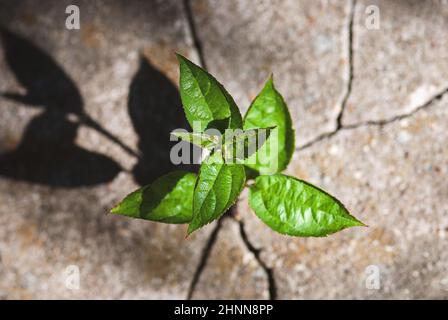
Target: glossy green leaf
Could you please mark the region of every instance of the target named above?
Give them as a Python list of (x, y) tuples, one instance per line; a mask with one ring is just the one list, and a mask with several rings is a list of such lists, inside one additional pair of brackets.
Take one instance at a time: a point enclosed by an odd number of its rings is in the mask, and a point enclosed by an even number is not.
[(148, 220), (174, 224), (188, 223), (192, 220), (193, 210), (193, 197), (196, 180), (196, 174), (182, 171), (176, 171), (163, 176), (159, 178), (152, 183), (135, 191), (127, 196), (123, 201), (111, 210), (111, 213), (121, 215)]
[(243, 126), (244, 130), (256, 128), (265, 128), (274, 126), (277, 128), (271, 133), (270, 137), (262, 147), (253, 155), (246, 160), (246, 166), (262, 174), (271, 174), (283, 171), (289, 163), (294, 150), (294, 131), (292, 125), (292, 121), (286, 103), (274, 86), (273, 79), (274, 78), (270, 77), (262, 90), (252, 103), (245, 116)]
[(221, 84), (210, 74), (184, 57), (178, 54), (177, 56), (180, 64), (180, 93), (187, 119), (195, 132), (202, 132), (209, 128), (216, 128), (222, 132), (228, 128), (242, 128), (242, 122), (241, 115), (237, 106), (233, 99)]
[(179, 138), (184, 141), (191, 143), (205, 149), (211, 150), (215, 148), (220, 144), (221, 138), (220, 136), (209, 135), (204, 133), (192, 132), (188, 132), (174, 131), (170, 133), (172, 135)]
[(351, 215), (349, 213), (342, 203), (324, 191), (304, 181), (291, 177), (280, 174), (268, 176), (260, 176), (256, 178), (255, 184), (250, 187), (249, 198), (249, 202), (251, 207), (259, 218), (271, 228), (280, 233), (293, 236), (310, 237), (321, 237), (341, 230), (348, 227), (359, 226), (364, 226), (364, 224)]
[(193, 206), (193, 218), (188, 229), (189, 234), (207, 224), (220, 217), (228, 208), (235, 203), (245, 184), (245, 175), (244, 166), (239, 164), (203, 163), (200, 169), (198, 180), (194, 193)]

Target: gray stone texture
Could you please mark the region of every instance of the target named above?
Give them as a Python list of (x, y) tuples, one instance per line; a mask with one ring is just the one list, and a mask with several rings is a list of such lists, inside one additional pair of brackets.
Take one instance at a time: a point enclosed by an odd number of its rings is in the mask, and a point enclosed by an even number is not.
[(234, 96), (242, 111), (246, 111), (252, 100), (258, 93), (271, 73), (273, 73), (277, 88), (281, 91), (288, 103), (294, 119), (298, 144), (303, 145), (316, 135), (334, 129), (336, 117), (340, 109), (345, 85), (348, 63), (346, 45), (348, 39), (347, 28), (349, 8), (348, 1), (298, 1), (294, 0), (278, 1), (201, 1), (192, 1), (198, 28), (198, 32), (205, 52), (209, 70), (225, 83), (230, 93)]
[[(447, 146), (448, 102), (448, 2), (439, 0), (418, 1), (244, 0), (191, 0), (191, 11), (206, 66), (229, 90), (244, 113), (271, 72), (293, 115), (298, 146), (287, 173), (312, 182), (338, 197), (353, 214), (369, 226), (352, 228), (324, 238), (292, 238), (277, 234), (262, 223), (248, 207), (246, 190), (232, 215), (224, 219), (213, 241), (214, 222), (185, 240), (186, 226), (175, 226), (106, 215), (107, 210), (129, 192), (170, 169), (168, 134), (174, 128), (186, 126), (177, 90), (178, 68), (174, 52), (180, 52), (198, 63), (200, 59), (183, 1), (74, 1), (81, 9), (81, 31), (65, 29), (65, 8), (73, 1), (0, 1), (0, 26), (5, 26), (0, 47), (0, 299), (84, 298), (89, 299), (184, 299), (193, 285), (192, 299), (224, 298), (265, 299), (274, 296), (284, 299), (331, 298), (448, 298), (448, 150)], [(71, 291), (66, 285), (66, 268), (73, 264), (80, 268), (80, 289)], [(376, 5), (380, 11), (380, 30), (370, 30), (365, 26), (368, 5)], [(368, 289), (369, 265), (380, 271), (380, 289)], [(102, 128), (139, 154), (139, 160), (101, 132)], [(193, 278), (202, 260), (205, 264), (196, 283)], [(211, 244), (208, 257), (204, 256), (206, 244)], [(273, 276), (275, 291), (271, 286), (269, 274)]]
[(239, 225), (234, 219), (226, 218), (224, 221), (215, 244), (209, 257), (208, 262), (197, 285), (193, 298), (196, 299), (269, 299), (267, 275), (252, 253), (248, 250), (240, 236)]
[[(350, 124), (391, 118), (401, 114), (411, 112), (435, 95), (448, 88), (448, 82), (446, 78), (448, 71), (448, 41), (447, 34), (448, 4), (443, 1), (414, 1), (402, 0), (394, 1), (360, 0), (356, 7), (354, 31), (354, 68), (352, 93), (347, 104), (347, 111), (344, 115), (343, 124)], [(366, 8), (372, 5), (377, 6), (380, 10), (380, 30), (370, 30), (366, 28)]]
[[(246, 224), (251, 242), (263, 249), (261, 257), (275, 272), (279, 298), (400, 298), (446, 298), (448, 294), (447, 279), (448, 244), (447, 240), (448, 210), (447, 196), (448, 186), (446, 179), (448, 161), (446, 124), (448, 120), (447, 104), (448, 96), (441, 101), (405, 119), (382, 126), (364, 126), (356, 129), (342, 130), (335, 135), (297, 153), (288, 173), (315, 184), (330, 192), (343, 202), (351, 212), (370, 227), (352, 228), (324, 238), (294, 238), (282, 236), (267, 230), (264, 224), (250, 213), (246, 203), (238, 209)], [(377, 266), (380, 271), (380, 291), (366, 288), (369, 265)]]
[[(125, 195), (138, 187), (134, 178), (145, 179), (145, 174), (132, 174), (136, 160), (89, 126), (72, 124), (73, 113), (59, 116), (63, 106), (53, 104), (53, 98), (58, 98), (57, 84), (49, 81), (45, 83), (49, 97), (30, 106), (1, 97), (0, 142), (2, 152), (8, 153), (18, 149), (26, 154), (18, 159), (13, 158), (7, 167), (2, 161), (0, 185), (0, 297), (5, 298), (87, 298), (91, 299), (104, 298), (186, 298), (192, 277), (208, 234), (209, 227), (185, 240), (186, 227), (151, 223), (107, 215), (107, 211)], [(65, 8), (72, 1), (1, 1), (0, 15), (2, 24), (15, 34), (8, 42), (12, 46), (22, 46), (23, 42), (32, 43), (48, 54), (70, 79), (75, 89), (61, 89), (63, 94), (70, 93), (61, 103), (69, 105), (80, 94), (83, 101), (72, 108), (81, 108), (104, 128), (137, 151), (139, 135), (142, 140), (141, 150), (150, 174), (165, 171), (161, 159), (169, 160), (166, 147), (158, 144), (161, 139), (156, 130), (177, 121), (164, 116), (174, 110), (183, 118), (176, 88), (178, 69), (174, 51), (178, 51), (195, 60), (195, 52), (192, 47), (182, 6), (180, 2), (142, 1), (129, 6), (126, 1), (78, 2), (81, 12), (81, 30), (68, 31), (65, 27)], [(1, 56), (0, 92), (25, 92), (5, 58), (5, 44)], [(65, 287), (65, 271), (68, 265), (77, 265), (80, 270), (80, 290), (70, 290)], [(128, 111), (132, 95), (136, 96), (133, 109), (149, 108), (145, 111), (137, 110), (148, 126), (133, 123)], [(69, 163), (55, 155), (55, 145), (70, 156), (79, 156), (78, 163)], [(33, 83), (46, 80), (46, 70), (31, 76), (19, 67), (24, 77), (33, 77)], [(105, 169), (111, 160), (123, 168), (123, 172)], [(39, 136), (46, 134), (52, 137), (48, 144), (39, 145)], [(34, 50), (26, 50), (26, 59), (33, 60), (38, 53)], [(109, 158), (88, 161), (94, 154), (88, 152), (96, 152)], [(42, 148), (37, 152), (31, 152), (33, 144)], [(59, 177), (52, 178), (52, 171), (60, 172)], [(32, 174), (34, 162), (39, 172)], [(63, 188), (54, 185), (65, 180)], [(76, 145), (84, 151), (73, 151)], [(11, 179), (12, 174), (23, 179)], [(20, 176), (20, 170), (25, 170), (26, 174)], [(18, 34), (26, 40), (17, 40)], [(158, 101), (152, 101), (151, 96), (157, 97)], [(42, 159), (41, 154), (51, 153)]]

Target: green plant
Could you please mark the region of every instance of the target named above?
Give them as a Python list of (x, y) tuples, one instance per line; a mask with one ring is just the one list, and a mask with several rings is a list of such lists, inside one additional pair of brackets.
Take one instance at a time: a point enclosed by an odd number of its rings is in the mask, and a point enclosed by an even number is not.
[[(135, 191), (129, 195), (119, 204), (111, 210), (111, 213), (160, 222), (177, 224), (188, 223), (188, 234), (217, 219), (234, 204), (246, 183), (246, 175), (256, 180), (249, 187), (249, 204), (259, 218), (271, 228), (280, 233), (292, 236), (325, 236), (348, 227), (365, 225), (349, 213), (342, 203), (324, 191), (304, 181), (279, 173), (287, 167), (294, 150), (294, 134), (291, 118), (286, 104), (270, 77), (262, 90), (252, 103), (243, 119), (232, 97), (214, 77), (181, 55), (177, 55), (180, 66), (180, 94), (187, 119), (193, 128), (193, 133), (172, 132), (179, 138), (200, 146), (210, 151), (210, 156), (202, 163), (198, 174), (178, 171), (170, 173)], [(254, 139), (264, 128), (267, 132), (264, 143)], [(237, 153), (238, 147), (246, 151), (251, 148), (251, 142), (255, 141), (259, 144), (249, 152)], [(208, 133), (208, 129), (213, 129), (222, 135)], [(236, 133), (228, 136), (229, 129), (234, 129)]]

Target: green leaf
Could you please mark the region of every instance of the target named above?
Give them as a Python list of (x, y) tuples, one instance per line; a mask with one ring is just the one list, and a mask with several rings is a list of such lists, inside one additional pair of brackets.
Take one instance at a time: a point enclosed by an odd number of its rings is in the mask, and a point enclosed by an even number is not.
[(224, 142), (222, 147), (224, 156), (226, 161), (231, 163), (236, 162), (240, 163), (239, 159), (240, 160), (246, 159), (256, 152), (260, 148), (262, 147), (265, 142), (269, 137), (271, 133), (276, 127), (267, 127), (269, 128), (264, 128), (244, 130), (239, 129), (231, 130), (226, 130), (224, 137)]
[(292, 121), (286, 104), (279, 92), (275, 89), (272, 76), (271, 76), (260, 93), (252, 103), (245, 116), (243, 126), (244, 130), (256, 128), (276, 127), (271, 134), (270, 137), (262, 147), (251, 157), (245, 161), (246, 166), (261, 174), (271, 174), (283, 171), (289, 163), (294, 150), (294, 131), (292, 125)]
[(111, 210), (111, 213), (121, 215), (148, 220), (174, 224), (190, 223), (193, 213), (193, 200), (194, 188), (196, 181), (196, 174), (182, 171), (176, 171), (163, 176), (159, 178), (152, 183), (135, 191), (127, 196), (124, 200)]
[(260, 176), (256, 178), (255, 184), (250, 187), (249, 196), (249, 202), (251, 207), (259, 218), (271, 228), (280, 233), (293, 236), (310, 237), (321, 237), (341, 230), (348, 227), (359, 226), (365, 226), (364, 224), (352, 216), (343, 205), (342, 203), (324, 191), (304, 181), (291, 177), (280, 174), (268, 176)]
[(212, 135), (204, 134), (206, 133), (188, 132), (174, 131), (170, 133), (172, 135), (179, 138), (184, 141), (191, 143), (205, 149), (211, 150), (215, 148), (220, 144), (221, 138), (220, 136)]
[(193, 206), (193, 218), (188, 229), (189, 234), (218, 218), (229, 208), (235, 203), (245, 184), (245, 177), (244, 166), (240, 164), (232, 164), (212, 163), (214, 164), (203, 163), (200, 169), (198, 180), (194, 193)]
[(242, 122), (241, 115), (237, 106), (233, 99), (221, 84), (210, 74), (181, 55), (177, 54), (180, 66), (180, 93), (187, 119), (195, 132), (203, 132), (208, 128), (215, 128), (223, 132), (226, 128), (242, 128)]

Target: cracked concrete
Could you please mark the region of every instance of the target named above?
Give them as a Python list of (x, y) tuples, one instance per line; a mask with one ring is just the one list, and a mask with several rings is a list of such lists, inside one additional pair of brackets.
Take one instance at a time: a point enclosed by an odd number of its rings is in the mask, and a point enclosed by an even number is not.
[(224, 214), (222, 219), (219, 219), (216, 223), (213, 230), (210, 235), (202, 251), (200, 260), (195, 270), (195, 272), (192, 278), (188, 292), (187, 299), (191, 299), (196, 292), (196, 288), (201, 278), (203, 272), (206, 267), (208, 260), (209, 262), (211, 252), (217, 240), (218, 235), (222, 228), (222, 220), (228, 215)]
[[(395, 1), (380, 1), (360, 0), (356, 9), (354, 44), (354, 81), (353, 92), (348, 102), (347, 111), (343, 119), (343, 124), (350, 124), (369, 121), (376, 121), (409, 112), (446, 86), (448, 70), (448, 59), (446, 30), (448, 10), (447, 4), (442, 1), (409, 1), (405, 0)], [(370, 30), (365, 27), (366, 7), (370, 5), (376, 5), (380, 10), (380, 30)]]
[[(101, 177), (104, 170), (101, 160), (96, 164), (88, 159), (94, 156), (93, 150), (115, 161), (125, 170), (105, 183), (90, 185), (91, 179), (87, 177), (80, 180), (81, 186), (56, 187), (48, 177), (60, 158), (40, 159), (38, 153), (30, 153), (29, 161), (13, 162), (5, 169), (2, 161), (0, 184), (0, 250), (2, 257), (0, 268), (0, 298), (141, 298), (186, 298), (192, 276), (200, 258), (200, 251), (212, 227), (193, 235), (189, 241), (185, 240), (186, 227), (149, 223), (105, 214), (109, 208), (130, 191), (138, 187), (133, 176), (133, 170), (136, 160), (98, 132), (86, 126), (67, 125), (61, 129), (49, 121), (37, 131), (29, 126), (46, 114), (60, 119), (51, 109), (51, 104), (31, 107), (0, 96), (1, 113), (0, 122), (0, 149), (4, 152), (12, 152), (18, 148), (25, 152), (26, 147), (21, 142), (32, 137), (26, 131), (38, 136), (48, 131), (63, 137), (61, 148), (75, 154), (89, 154), (81, 159), (81, 170), (71, 173), (71, 167), (63, 168), (69, 182), (84, 170), (95, 176)], [(173, 52), (178, 51), (197, 61), (197, 57), (188, 34), (188, 27), (181, 2), (141, 2), (138, 6), (127, 6), (122, 3), (79, 1), (83, 28), (79, 31), (69, 31), (64, 27), (66, 6), (72, 1), (47, 1), (38, 5), (33, 1), (12, 2), (0, 1), (0, 20), (2, 25), (40, 48), (27, 50), (27, 59), (33, 60), (41, 49), (53, 59), (47, 68), (62, 68), (80, 92), (86, 112), (106, 129), (124, 141), (135, 150), (139, 148), (137, 131), (142, 129), (130, 119), (128, 108), (130, 97), (139, 93), (139, 85), (144, 87), (143, 91), (155, 96), (161, 110), (168, 115), (173, 108), (182, 116), (180, 103), (169, 105), (173, 100), (171, 94), (175, 92), (179, 69)], [(0, 92), (24, 92), (16, 78), (16, 72), (23, 78), (29, 77), (25, 70), (12, 70), (5, 58), (5, 46), (0, 46)], [(80, 290), (69, 290), (65, 284), (65, 271), (68, 265), (78, 265), (80, 272)], [(27, 180), (31, 175), (19, 175), (36, 161), (39, 171), (34, 178), (40, 180), (39, 185)], [(146, 160), (148, 166), (163, 170), (157, 154), (158, 150), (153, 148)], [(144, 119), (148, 126), (156, 128), (164, 116), (151, 111)], [(48, 70), (41, 70), (43, 74), (32, 75), (36, 81), (46, 81)], [(13, 171), (24, 179), (17, 181), (6, 176)], [(54, 145), (42, 145), (42, 152), (53, 151)], [(13, 38), (11, 46), (20, 46), (24, 42)], [(146, 106), (154, 107), (154, 101), (145, 100)], [(140, 55), (149, 62), (142, 65)], [(153, 88), (152, 79), (160, 85)], [(80, 149), (69, 149), (75, 143)], [(54, 83), (47, 83), (52, 91)], [(156, 71), (162, 69), (163, 77)]]
[[(446, 104), (448, 100), (447, 95), (430, 108), (422, 109), (412, 116), (385, 126), (364, 126), (351, 130), (342, 130), (338, 134), (318, 142), (295, 155), (298, 160), (289, 168), (288, 173), (321, 186), (341, 199), (354, 214), (367, 224), (369, 228), (355, 228), (321, 239), (297, 239), (286, 237), (267, 231), (265, 226), (251, 214), (244, 215), (252, 243), (256, 243), (263, 249), (262, 259), (273, 268), (278, 284), (279, 298), (446, 298), (447, 243), (446, 238), (447, 209), (446, 196), (447, 185), (444, 178), (448, 167), (447, 150), (445, 146), (447, 113)], [(371, 265), (377, 266), (381, 269), (382, 283), (380, 290), (370, 290), (365, 286), (366, 268)], [(238, 211), (245, 212), (249, 209), (245, 205)], [(433, 133), (441, 139), (434, 140)]]
[[(448, 215), (446, 178), (448, 165), (446, 124), (448, 95), (447, 4), (440, 0), (412, 1), (349, 0), (345, 1), (243, 1), (186, 0), (141, 2), (131, 5), (120, 3), (79, 1), (83, 21), (81, 31), (68, 31), (62, 28), (66, 1), (44, 1), (38, 8), (32, 0), (15, 3), (0, 0), (0, 23), (35, 43), (61, 65), (79, 89), (86, 113), (142, 157), (138, 160), (98, 131), (80, 122), (74, 143), (81, 148), (107, 156), (118, 164), (122, 171), (104, 183), (66, 188), (45, 184), (0, 177), (0, 298), (218, 298), (273, 299), (314, 298), (448, 298), (447, 241)], [(229, 90), (244, 113), (270, 72), (274, 72), (276, 82), (291, 110), (296, 127), (298, 146), (287, 173), (319, 185), (342, 200), (351, 212), (368, 224), (370, 228), (353, 228), (322, 239), (285, 237), (271, 231), (247, 208), (247, 193), (219, 224), (212, 224), (185, 240), (185, 226), (171, 226), (104, 215), (108, 208), (147, 176), (139, 174), (137, 162), (153, 163), (157, 171), (162, 171), (163, 153), (145, 149), (145, 131), (132, 116), (132, 107), (141, 100), (155, 110), (162, 109), (171, 117), (169, 105), (181, 108), (177, 98), (172, 98), (178, 75), (173, 51), (181, 52), (209, 69)], [(49, 112), (0, 96), (0, 152), (10, 152), (20, 147), (32, 120)], [(3, 54), (0, 59), (0, 92), (24, 92)], [(65, 286), (66, 266), (78, 265), (81, 273), (80, 290), (70, 290)], [(365, 24), (368, 5), (376, 5), (380, 11), (380, 30), (369, 30)], [(381, 283), (379, 290), (369, 289), (366, 283), (368, 266), (378, 267)], [(156, 112), (151, 112), (144, 125), (157, 128), (165, 119)], [(89, 161), (90, 170), (103, 171)], [(155, 81), (164, 85), (150, 89)]]
[[(266, 237), (262, 237), (264, 241), (255, 236), (253, 241), (248, 239), (249, 243), (261, 243), (260, 247), (266, 250), (265, 256), (271, 254), (275, 256), (271, 265), (275, 275), (286, 273), (285, 277), (279, 276), (279, 298), (336, 298), (359, 297), (371, 298), (380, 297), (418, 298), (433, 297), (440, 298), (445, 296), (443, 284), (446, 282), (443, 277), (446, 259), (442, 254), (444, 246), (438, 248), (431, 253), (425, 252), (425, 257), (436, 262), (440, 270), (426, 277), (419, 275), (425, 272), (425, 264), (420, 257), (411, 262), (417, 265), (423, 270), (418, 270), (418, 267), (403, 276), (396, 268), (403, 267), (399, 265), (395, 268), (383, 265), (382, 256), (376, 258), (378, 267), (385, 273), (389, 272), (394, 273), (395, 279), (388, 278), (386, 283), (380, 291), (373, 291), (366, 288), (365, 282), (366, 274), (362, 274), (365, 269), (360, 269), (354, 274), (350, 274), (349, 267), (343, 266), (344, 274), (348, 274), (343, 285), (338, 286), (334, 283), (322, 283), (322, 279), (316, 279), (315, 274), (320, 272), (310, 271), (307, 267), (305, 258), (303, 264), (298, 262), (294, 265), (295, 269), (285, 268), (282, 263), (283, 259), (287, 259), (288, 251), (297, 247), (291, 248), (290, 241), (282, 242), (279, 246), (286, 248), (282, 255), (275, 254), (279, 249), (277, 241), (273, 241), (266, 244)], [(356, 55), (360, 49), (355, 45), (355, 41), (359, 27), (359, 22), (367, 5), (362, 1), (358, 6), (354, 1), (349, 3), (349, 12), (346, 25), (346, 29), (348, 36), (347, 50), (348, 64), (346, 68), (345, 84), (342, 92), (338, 115), (333, 129), (325, 131), (308, 140), (308, 142), (299, 146), (298, 150), (312, 148), (320, 143), (330, 143), (337, 138), (337, 134), (347, 134), (356, 136), (357, 132), (365, 127), (375, 126), (381, 129), (386, 125), (405, 121), (437, 103), (443, 98), (447, 90), (443, 81), (439, 81), (439, 87), (416, 98), (414, 93), (411, 97), (413, 106), (400, 112), (390, 113), (384, 113), (385, 116), (371, 119), (362, 118), (357, 122), (351, 122), (344, 121), (347, 112), (352, 112), (353, 102), (358, 96), (352, 97), (351, 93), (355, 90), (355, 82), (356, 68), (363, 68), (355, 63)], [(216, 43), (212, 36), (205, 35), (205, 43), (211, 42), (211, 50), (219, 52), (226, 45), (219, 45), (215, 48)], [(206, 17), (202, 23), (207, 25), (210, 16), (205, 14), (200, 11), (205, 10), (202, 6), (210, 5), (210, 2), (205, 5), (201, 2), (198, 12)], [(267, 228), (263, 225), (260, 229), (256, 229), (248, 222), (249, 234), (258, 233), (264, 234), (261, 228)], [(301, 279), (296, 278), (302, 276), (302, 272), (308, 271), (309, 278), (304, 281), (308, 285), (300, 286)], [(323, 245), (321, 251), (326, 252), (330, 251), (329, 256), (338, 255)], [(374, 232), (374, 246), (376, 244), (378, 233), (383, 237), (383, 230)], [(446, 210), (442, 209), (438, 214), (439, 218), (446, 214)], [(447, 164), (442, 162), (447, 158), (443, 154), (440, 158), (442, 166)], [(247, 205), (237, 211), (249, 212)], [(383, 244), (387, 252), (393, 250), (387, 244)], [(418, 5), (413, 3), (411, 10), (419, 10)], [(322, 291), (311, 285), (322, 284)], [(247, 63), (247, 68), (256, 68), (255, 64)], [(295, 157), (301, 159), (302, 153), (298, 152)], [(355, 13), (357, 13), (358, 25), (355, 25)], [(430, 238), (426, 240), (429, 244), (436, 239)], [(428, 261), (429, 268), (432, 272), (432, 264)], [(446, 14), (437, 19), (446, 19)], [(437, 228), (437, 221), (431, 225)], [(379, 8), (386, 5), (378, 3)], [(260, 263), (264, 265), (263, 259), (259, 259)], [(364, 77), (364, 81), (368, 81), (369, 77)], [(357, 283), (352, 281), (355, 275)], [(417, 277), (415, 283), (411, 277)], [(424, 289), (417, 286), (424, 284)], [(409, 220), (405, 225), (413, 223)], [(401, 284), (393, 284), (393, 280)], [(332, 277), (338, 274), (334, 271)], [(328, 287), (333, 289), (328, 293)], [(403, 138), (407, 134), (401, 134), (402, 138)], [(369, 192), (376, 192), (370, 188)], [(346, 254), (342, 248), (341, 253)], [(400, 98), (395, 101), (400, 103)], [(324, 185), (321, 180), (319, 185)], [(389, 93), (394, 94), (393, 89)], [(294, 273), (298, 276), (290, 276)], [(354, 286), (357, 290), (352, 291)], [(298, 162), (294, 161), (293, 166)], [(319, 254), (318, 251), (312, 254)], [(343, 291), (346, 285), (347, 290)], [(377, 97), (381, 101), (382, 97)], [(375, 260), (371, 263), (375, 265)], [(401, 289), (396, 289), (399, 285)], [(255, 218), (251, 216), (250, 220)], [(367, 263), (364, 268), (368, 267)]]
[(267, 266), (261, 258), (260, 255), (261, 250), (255, 247), (251, 242), (248, 236), (244, 222), (240, 219), (238, 219), (239, 229), (241, 238), (245, 245), (247, 250), (248, 250), (253, 254), (259, 265), (263, 270), (266, 276), (266, 280), (268, 285), (269, 299), (273, 300), (277, 299), (277, 286), (275, 278), (272, 269)]
[(347, 104), (349, 98), (352, 90), (353, 80), (353, 39), (354, 17), (356, 2), (356, 0), (352, 0), (350, 3), (350, 10), (347, 19), (346, 29), (347, 37), (346, 51), (346, 55), (348, 62), (346, 65), (346, 74), (345, 78), (346, 84), (343, 91), (340, 105), (338, 114), (336, 119), (336, 123), (335, 130), (341, 129), (342, 125), (342, 120)]
[(304, 144), (319, 133), (334, 130), (334, 120), (340, 112), (341, 97), (346, 81), (346, 71), (349, 61), (346, 51), (348, 37), (346, 25), (350, 14), (350, 1), (331, 1), (326, 3), (317, 1), (257, 1), (257, 6), (249, 1), (231, 1), (223, 2), (215, 1), (192, 1), (193, 12), (198, 26), (197, 30), (207, 59), (209, 70), (224, 83), (237, 102), (243, 113), (249, 106), (250, 102), (259, 92), (270, 73), (274, 74), (276, 85), (289, 103), (295, 123), (298, 144)]
[(426, 101), (419, 105), (409, 112), (397, 115), (389, 118), (377, 120), (370, 120), (363, 122), (353, 124), (349, 125), (339, 125), (334, 131), (324, 133), (318, 136), (306, 144), (302, 146), (296, 147), (296, 151), (303, 150), (310, 147), (316, 143), (329, 138), (335, 135), (342, 130), (350, 130), (365, 126), (384, 126), (391, 123), (411, 117), (418, 112), (423, 109), (428, 108), (432, 106), (438, 101), (444, 97), (444, 95), (448, 93), (448, 87), (444, 88)]
[(266, 274), (252, 252), (248, 250), (245, 243), (240, 236), (240, 226), (238, 222), (228, 218), (224, 218), (222, 222), (223, 225), (220, 231), (212, 250), (206, 266), (202, 273), (192, 297), (194, 299), (268, 299), (269, 295), (268, 280)]

